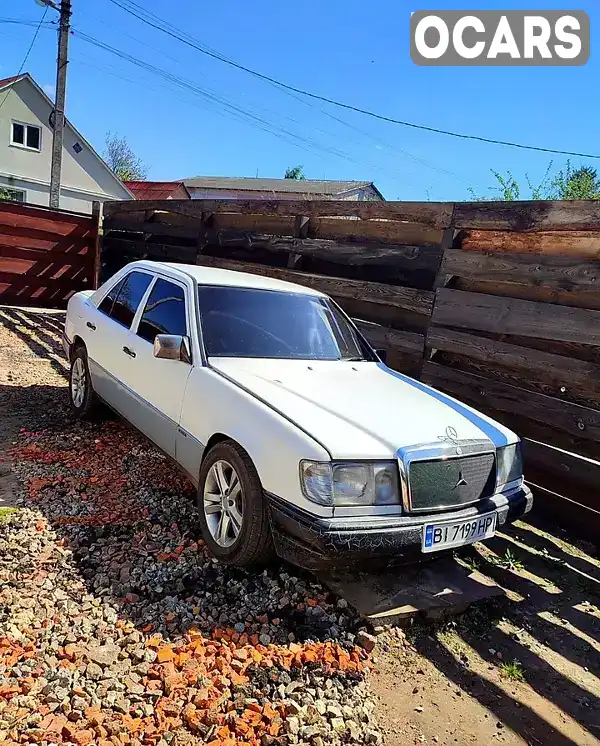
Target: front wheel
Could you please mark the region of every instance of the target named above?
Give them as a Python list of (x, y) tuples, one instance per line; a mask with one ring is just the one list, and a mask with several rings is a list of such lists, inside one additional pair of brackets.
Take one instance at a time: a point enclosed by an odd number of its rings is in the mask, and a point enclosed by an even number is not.
[(263, 564), (271, 557), (273, 550), (267, 506), (264, 501), (262, 487), (256, 470), (248, 454), (234, 441), (228, 440), (217, 444), (208, 453), (201, 467), (198, 491), (198, 505), (203, 536), (211, 553), (227, 564), (243, 567)]

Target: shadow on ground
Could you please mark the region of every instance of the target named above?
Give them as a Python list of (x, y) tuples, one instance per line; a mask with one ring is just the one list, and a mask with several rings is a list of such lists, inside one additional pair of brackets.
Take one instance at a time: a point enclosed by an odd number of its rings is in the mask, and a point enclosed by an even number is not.
[[(50, 385), (0, 385), (0, 411), (13, 414), (11, 432), (4, 432), (5, 445), (23, 427), (19, 442), (29, 444), (16, 453), (18, 474), (37, 480), (30, 502), (74, 548), (77, 565), (89, 591), (145, 632), (161, 632), (167, 640), (177, 640), (189, 626), (198, 624), (205, 631), (236, 623), (258, 637), (266, 634), (274, 643), (313, 638), (346, 640), (358, 625), (355, 616), (335, 609), (335, 601), (312, 577), (278, 564), (261, 574), (234, 570), (212, 562), (203, 549), (195, 511), (193, 489), (166, 459), (127, 426), (115, 419), (95, 424), (75, 423), (68, 411), (65, 384), (55, 382)], [(486, 548), (467, 553), (466, 561), (494, 579), (508, 591), (511, 598), (475, 607), (445, 628), (413, 628), (411, 642), (451, 682), (485, 706), (499, 721), (531, 744), (572, 746), (576, 743), (544, 711), (549, 707), (578, 722), (591, 738), (600, 738), (599, 676), (600, 672), (600, 570), (597, 562), (567, 542), (559, 540), (532, 521), (522, 522), (489, 542)], [(49, 360), (54, 372), (64, 374), (64, 364), (55, 360), (60, 323), (31, 312), (0, 310), (0, 324), (14, 333), (34, 355)], [(500, 666), (518, 661), (513, 668), (506, 666), (506, 683), (526, 688), (534, 705), (527, 705), (494, 679)], [(44, 428), (43, 436), (30, 435)]]

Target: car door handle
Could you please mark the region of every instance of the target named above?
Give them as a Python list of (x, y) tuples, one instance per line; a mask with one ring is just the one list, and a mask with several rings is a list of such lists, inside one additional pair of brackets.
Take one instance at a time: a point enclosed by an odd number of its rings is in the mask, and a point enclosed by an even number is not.
[(136, 356), (136, 353), (126, 346), (125, 345), (122, 349), (127, 355), (133, 358), (137, 357)]
[(90, 329), (95, 331), (96, 329), (96, 325), (89, 321), (87, 323), (86, 321), (86, 326)]

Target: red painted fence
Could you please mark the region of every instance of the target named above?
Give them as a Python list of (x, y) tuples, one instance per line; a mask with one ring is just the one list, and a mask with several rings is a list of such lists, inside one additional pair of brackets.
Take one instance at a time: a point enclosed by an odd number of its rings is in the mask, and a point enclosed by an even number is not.
[(47, 209), (41, 206), (0, 201), (0, 303), (7, 304), (55, 306), (63, 306), (73, 293), (83, 289), (96, 287), (99, 264), (99, 245), (98, 241), (100, 204), (95, 202), (93, 215)]

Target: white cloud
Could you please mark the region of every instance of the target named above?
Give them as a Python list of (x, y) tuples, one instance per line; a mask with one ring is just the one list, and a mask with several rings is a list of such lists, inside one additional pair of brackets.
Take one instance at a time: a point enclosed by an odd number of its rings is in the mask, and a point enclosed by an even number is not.
[(42, 86), (42, 90), (52, 99), (54, 99), (55, 93), (55, 85), (53, 84), (45, 84)]

